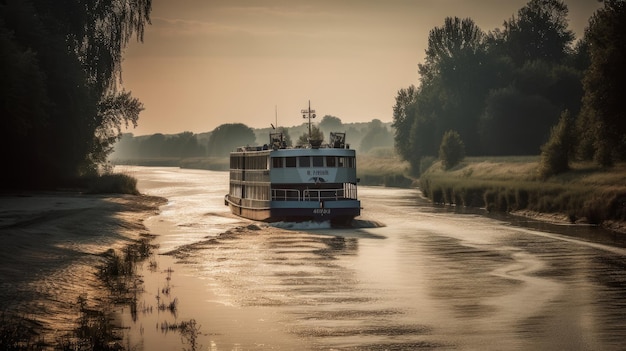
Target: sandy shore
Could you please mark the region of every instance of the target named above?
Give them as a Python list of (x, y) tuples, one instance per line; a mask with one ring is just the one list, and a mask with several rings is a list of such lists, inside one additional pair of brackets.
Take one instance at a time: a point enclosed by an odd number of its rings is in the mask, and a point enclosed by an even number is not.
[(4, 319), (24, 318), (30, 321), (33, 332), (40, 333), (37, 338), (53, 344), (55, 339), (72, 331), (79, 315), (77, 304), (79, 296), (86, 297), (88, 306), (97, 306), (107, 299), (107, 291), (97, 276), (98, 268), (104, 261), (103, 254), (112, 248), (118, 250), (148, 234), (143, 220), (158, 213), (158, 208), (166, 199), (156, 197), (123, 195), (118, 196), (102, 195), (89, 195), (65, 192), (48, 192), (0, 196), (0, 308), (0, 316)]

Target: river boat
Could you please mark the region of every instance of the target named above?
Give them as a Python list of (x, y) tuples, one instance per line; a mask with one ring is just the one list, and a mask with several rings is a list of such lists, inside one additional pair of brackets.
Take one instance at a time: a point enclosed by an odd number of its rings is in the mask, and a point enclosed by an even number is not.
[[(229, 206), (233, 214), (250, 219), (269, 222), (286, 221), (329, 221), (335, 225), (349, 225), (355, 217), (359, 216), (361, 207), (357, 196), (356, 153), (346, 142), (346, 134), (342, 132), (331, 132), (329, 142), (324, 144), (321, 140), (309, 139), (309, 144), (301, 147), (287, 147), (283, 133), (279, 132), (271, 132), (268, 143), (262, 146), (250, 146), (240, 147), (230, 153), (230, 191), (225, 197), (225, 205)], [(309, 136), (311, 131), (309, 118)]]

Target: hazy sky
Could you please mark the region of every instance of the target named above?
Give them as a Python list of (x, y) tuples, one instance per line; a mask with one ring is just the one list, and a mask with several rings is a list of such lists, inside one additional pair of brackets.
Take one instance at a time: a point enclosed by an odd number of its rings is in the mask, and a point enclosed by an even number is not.
[[(498, 28), (526, 4), (527, 0), (179, 0), (153, 0), (152, 23), (146, 29), (143, 43), (132, 42), (125, 52), (123, 66), (123, 85), (145, 104), (137, 129), (128, 130), (136, 135), (159, 133), (171, 134), (189, 131), (196, 133), (207, 132), (224, 123), (244, 123), (253, 128), (266, 127), (275, 122), (275, 107), (278, 112), (278, 124), (287, 127), (304, 123), (299, 110), (306, 108), (309, 100), (317, 113), (317, 122), (326, 114), (338, 117), (344, 122), (368, 122), (375, 118), (387, 122), (392, 120), (392, 109), (397, 91), (412, 84), (418, 85), (417, 64), (423, 62), (429, 30), (442, 25), (446, 17), (472, 18), (484, 32)], [(564, 0), (569, 8), (570, 29), (580, 38), (591, 14), (601, 5), (595, 0)]]

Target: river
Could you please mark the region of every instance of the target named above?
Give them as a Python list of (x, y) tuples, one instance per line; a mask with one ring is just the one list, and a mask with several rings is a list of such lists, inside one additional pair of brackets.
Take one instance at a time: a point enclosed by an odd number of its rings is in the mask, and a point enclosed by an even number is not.
[[(488, 216), (480, 211), (460, 211), (431, 205), (415, 190), (363, 186), (358, 189), (363, 208), (358, 228), (333, 229), (325, 225), (283, 223), (269, 226), (232, 216), (222, 201), (228, 187), (228, 173), (153, 167), (125, 167), (121, 170), (138, 178), (141, 193), (169, 198), (159, 215), (145, 222), (159, 247), (158, 254), (140, 267), (144, 288), (136, 315), (125, 310), (121, 320), (128, 332), (126, 343), (133, 349), (156, 350), (392, 350), (436, 349), (441, 350), (529, 350), (546, 349), (579, 350), (621, 350), (626, 336), (626, 242), (621, 235), (586, 226), (551, 225), (508, 216)], [(183, 333), (176, 327), (187, 323), (191, 332)]]

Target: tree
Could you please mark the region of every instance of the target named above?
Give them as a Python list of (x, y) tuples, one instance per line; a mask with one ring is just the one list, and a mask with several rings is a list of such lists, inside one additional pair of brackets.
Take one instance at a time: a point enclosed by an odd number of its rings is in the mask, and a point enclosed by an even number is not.
[(500, 34), (495, 47), (499, 47), (502, 53), (511, 57), (516, 64), (520, 66), (529, 61), (540, 60), (552, 63), (560, 63), (567, 57), (570, 45), (574, 38), (573, 32), (567, 28), (568, 24), (567, 19), (568, 9), (562, 0), (531, 0), (518, 11), (518, 16), (504, 22), (504, 30)]
[(131, 124), (136, 127), (140, 112), (144, 110), (143, 105), (138, 99), (132, 97), (130, 92), (123, 91), (118, 94), (109, 94), (101, 99), (98, 105), (98, 113), (96, 116), (96, 128), (94, 134), (93, 148), (88, 155), (91, 161), (86, 164), (87, 167), (93, 167), (92, 171), (96, 171), (95, 166), (106, 162), (107, 156), (112, 153), (114, 145), (122, 137), (122, 125), (127, 127)]
[(233, 151), (238, 147), (255, 144), (256, 138), (254, 132), (251, 128), (241, 123), (235, 123), (233, 124), (222, 124), (213, 130), (209, 139), (208, 145), (209, 155), (214, 156), (223, 157), (228, 156), (229, 152)]
[(422, 85), (419, 90), (432, 100), (427, 104), (435, 109), (423, 112), (434, 117), (439, 128), (435, 131), (438, 141), (446, 130), (455, 128), (465, 141), (468, 152), (472, 154), (480, 154), (480, 144), (477, 131), (479, 118), (483, 110), (484, 100), (497, 77), (496, 72), (492, 69), (486, 49), (484, 32), (469, 18), (464, 19), (447, 17), (442, 27), (436, 27), (430, 31), (426, 53), (426, 63), (418, 65)]
[(282, 131), (285, 144), (287, 147), (291, 147), (293, 146), (293, 142), (289, 133), (289, 132), (288, 128), (282, 128)]
[[(0, 92), (10, 92), (5, 97), (13, 102), (7, 105), (0, 103), (0, 112), (11, 136), (0, 141), (0, 156), (12, 166), (13, 172), (3, 174), (7, 184), (14, 186), (50, 186), (95, 170), (97, 163), (104, 162), (106, 154), (111, 152), (112, 137), (119, 138), (121, 123), (135, 124), (142, 105), (120, 88), (122, 50), (135, 34), (141, 40), (145, 24), (150, 22), (151, 0), (108, 0), (95, 2), (75, 1), (52, 2), (44, 0), (0, 1), (0, 43), (4, 70), (12, 70), (11, 79), (0, 79)], [(30, 107), (24, 111), (15, 108), (27, 101)], [(23, 90), (24, 82), (28, 82), (28, 90)]]
[(541, 158), (538, 170), (540, 177), (544, 179), (552, 175), (561, 173), (569, 169), (569, 159), (574, 147), (574, 142), (572, 132), (571, 120), (569, 111), (564, 111), (561, 115), (558, 124), (552, 128), (549, 140), (541, 147)]
[(474, 57), (479, 54), (484, 50), (484, 46), (483, 42), (484, 34), (475, 24), (470, 18), (462, 19), (455, 17), (446, 17), (442, 27), (436, 27), (429, 32), (428, 41), (428, 47), (426, 51), (426, 63), (418, 65), (422, 81), (430, 81), (439, 75), (451, 74), (461, 68), (461, 64), (464, 58)]
[(331, 131), (339, 131), (343, 129), (343, 124), (340, 118), (333, 116), (329, 115), (325, 115), (322, 119), (318, 125), (319, 129), (321, 130), (330, 132)]
[(539, 95), (528, 95), (521, 92), (513, 86), (502, 89), (494, 90), (487, 99), (484, 115), (481, 117), (480, 132), (483, 143), (483, 149), (487, 155), (535, 155), (539, 153), (541, 145), (546, 141), (551, 126), (555, 124), (556, 120), (554, 116), (558, 116), (558, 108), (545, 98)]
[(399, 90), (395, 99), (396, 101), (393, 107), (393, 121), (392, 126), (394, 129), (394, 145), (397, 152), (403, 159), (408, 160), (410, 156), (410, 150), (411, 150), (409, 138), (415, 112), (415, 104), (417, 99), (418, 91), (414, 85), (412, 85), (407, 88)]
[(579, 133), (585, 135), (583, 145), (592, 150), (598, 163), (604, 166), (611, 166), (616, 158), (626, 159), (626, 118), (624, 113), (623, 105), (626, 98), (626, 83), (623, 78), (626, 74), (626, 54), (623, 49), (626, 45), (625, 29), (626, 25), (626, 2), (618, 0), (606, 0), (603, 7), (594, 14), (586, 31), (585, 36), (589, 43), (589, 51), (591, 59), (590, 66), (583, 79), (583, 87), (584, 91), (582, 112), (580, 118), (585, 124), (579, 123)]
[(309, 140), (318, 140), (322, 141), (324, 140), (324, 136), (320, 128), (314, 125), (311, 125), (311, 134), (309, 137), (308, 131), (302, 134), (299, 138), (296, 143), (297, 144), (295, 145), (300, 147), (305, 146), (309, 144)]
[(464, 144), (458, 132), (453, 130), (449, 130), (444, 134), (440, 145), (439, 152), (439, 158), (442, 162), (443, 167), (447, 170), (455, 166), (461, 162), (465, 156), (465, 149)]
[(389, 146), (393, 144), (393, 136), (379, 119), (373, 119), (368, 125), (367, 131), (360, 144), (359, 148), (361, 152), (367, 152), (373, 148), (378, 147), (382, 147)]

